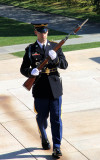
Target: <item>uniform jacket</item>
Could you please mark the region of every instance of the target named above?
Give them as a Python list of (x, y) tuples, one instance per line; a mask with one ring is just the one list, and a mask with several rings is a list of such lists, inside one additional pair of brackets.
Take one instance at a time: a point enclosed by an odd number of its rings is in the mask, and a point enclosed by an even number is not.
[[(36, 78), (35, 84), (33, 85), (32, 90), (33, 97), (38, 98), (57, 98), (63, 94), (62, 91), (62, 84), (60, 74), (59, 75), (58, 71), (54, 71), (56, 72), (51, 72), (50, 74), (42, 73), (38, 76)], [(48, 51), (52, 49), (56, 44), (55, 42), (47, 41), (46, 49), (45, 50), (45, 54), (44, 52), (36, 41), (34, 44), (30, 44), (25, 50), (25, 55), (24, 55), (22, 64), (20, 70), (23, 75), (27, 77), (32, 77), (31, 74), (32, 69), (37, 67), (42, 60), (47, 56), (48, 56)], [(61, 48), (57, 51), (57, 56), (55, 60), (50, 60), (46, 66), (43, 70), (44, 73), (46, 68), (53, 69), (51, 68), (56, 69), (54, 68), (66, 69), (68, 65), (68, 64), (62, 51)]]

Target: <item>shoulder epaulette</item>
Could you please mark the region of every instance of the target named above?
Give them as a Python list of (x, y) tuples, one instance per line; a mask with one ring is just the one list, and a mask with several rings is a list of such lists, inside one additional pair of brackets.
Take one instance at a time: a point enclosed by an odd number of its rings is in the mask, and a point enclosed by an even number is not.
[(51, 43), (57, 43), (55, 44), (59, 43), (51, 40), (50, 40)]
[(36, 43), (31, 43), (33, 44), (29, 44), (25, 49), (26, 51), (28, 49)]

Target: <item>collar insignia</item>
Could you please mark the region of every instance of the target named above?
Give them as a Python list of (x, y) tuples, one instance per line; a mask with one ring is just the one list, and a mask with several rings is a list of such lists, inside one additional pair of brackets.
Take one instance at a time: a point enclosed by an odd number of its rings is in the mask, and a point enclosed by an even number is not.
[(50, 46), (50, 43), (47, 44)]

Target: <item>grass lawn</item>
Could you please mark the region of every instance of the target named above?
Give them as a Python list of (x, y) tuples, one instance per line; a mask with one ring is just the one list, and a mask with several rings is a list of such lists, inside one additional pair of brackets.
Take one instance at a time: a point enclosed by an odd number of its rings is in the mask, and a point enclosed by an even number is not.
[[(37, 38), (34, 34), (34, 30), (32, 25), (30, 24), (25, 23), (10, 19), (6, 18), (0, 17), (0, 46), (5, 46), (18, 44), (33, 43), (36, 39)], [(60, 40), (64, 38), (67, 34), (63, 32), (57, 31), (50, 29), (49, 30), (49, 34), (48, 39), (51, 40)], [(70, 38), (75, 38), (80, 36), (75, 35), (71, 35)]]
[[(33, 43), (36, 39), (37, 37), (34, 35), (33, 26), (29, 24), (25, 23), (10, 19), (6, 18), (0, 17), (0, 46), (5, 46), (18, 44)], [(62, 46), (62, 48), (64, 52), (67, 51), (78, 50), (82, 49), (91, 48), (100, 47), (100, 42), (95, 42), (97, 43), (90, 43), (84, 44), (72, 45)], [(59, 40), (63, 39), (67, 35), (66, 33), (53, 30), (49, 29), (49, 34), (48, 39), (51, 40)], [(17, 53), (14, 53), (14, 55), (22, 57), (24, 53), (25, 52), (21, 52)], [(70, 38), (74, 38), (78, 37), (79, 39), (79, 36), (75, 35), (71, 35)]]
[[(87, 49), (91, 48), (95, 48), (100, 47), (100, 42), (95, 42), (91, 43), (79, 44), (74, 45), (70, 45), (62, 46), (63, 53), (64, 52), (77, 50)], [(15, 56), (23, 58), (22, 57), (24, 56), (25, 52), (23, 51), (19, 52), (13, 53), (10, 53)]]
[(80, 50), (84, 49), (95, 48), (100, 47), (100, 42), (91, 42), (93, 43), (88, 43), (80, 44), (70, 45), (62, 46), (63, 52), (69, 51)]
[[(87, 2), (89, 1), (82, 1), (82, 0), (80, 1), (80, 5), (76, 5), (68, 6), (64, 3), (61, 1), (55, 2), (51, 1), (53, 2), (47, 0), (47, 1), (30, 0), (12, 0), (14, 1), (10, 0), (0, 0), (0, 3), (11, 5), (17, 6), (19, 7), (26, 8), (31, 10), (35, 10), (45, 12), (56, 14), (57, 14), (73, 18), (84, 19), (89, 18), (89, 21), (94, 22), (100, 22), (100, 14), (98, 14), (96, 13), (94, 8), (96, 7), (90, 3)], [(88, 4), (87, 5), (85, 4), (84, 3), (84, 2)]]

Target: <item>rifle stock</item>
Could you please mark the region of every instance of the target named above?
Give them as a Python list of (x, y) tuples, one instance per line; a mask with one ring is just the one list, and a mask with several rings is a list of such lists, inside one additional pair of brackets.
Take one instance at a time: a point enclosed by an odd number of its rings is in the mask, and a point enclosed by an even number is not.
[[(87, 18), (81, 25), (76, 28), (70, 33), (64, 38), (66, 39), (61, 40), (53, 49), (55, 52), (62, 46), (69, 37), (71, 34), (72, 33), (76, 34), (88, 20)], [(35, 76), (30, 78), (29, 78), (25, 81), (23, 85), (26, 89), (30, 91), (31, 88), (35, 81), (36, 77)], [(47, 64), (50, 59), (50, 58), (48, 55), (41, 64), (37, 67), (39, 69), (37, 70), (42, 70), (46, 64)]]
[[(36, 77), (30, 77), (32, 78), (28, 78), (24, 83), (23, 85), (29, 92), (31, 88), (35, 81)], [(40, 70), (43, 69), (43, 68), (48, 62), (50, 58), (48, 55), (47, 58), (37, 67), (39, 71)], [(61, 40), (54, 48), (53, 50), (56, 51), (66, 42), (63, 40)]]
[(32, 78), (28, 78), (24, 83), (23, 85), (29, 92), (31, 88), (35, 81), (36, 77), (30, 77)]
[[(26, 89), (30, 91), (31, 88), (35, 81), (36, 77), (37, 76), (32, 76), (34, 77), (31, 77), (26, 80), (23, 85)], [(39, 71), (40, 70), (48, 63), (48, 62), (50, 58), (49, 56), (37, 67)]]

